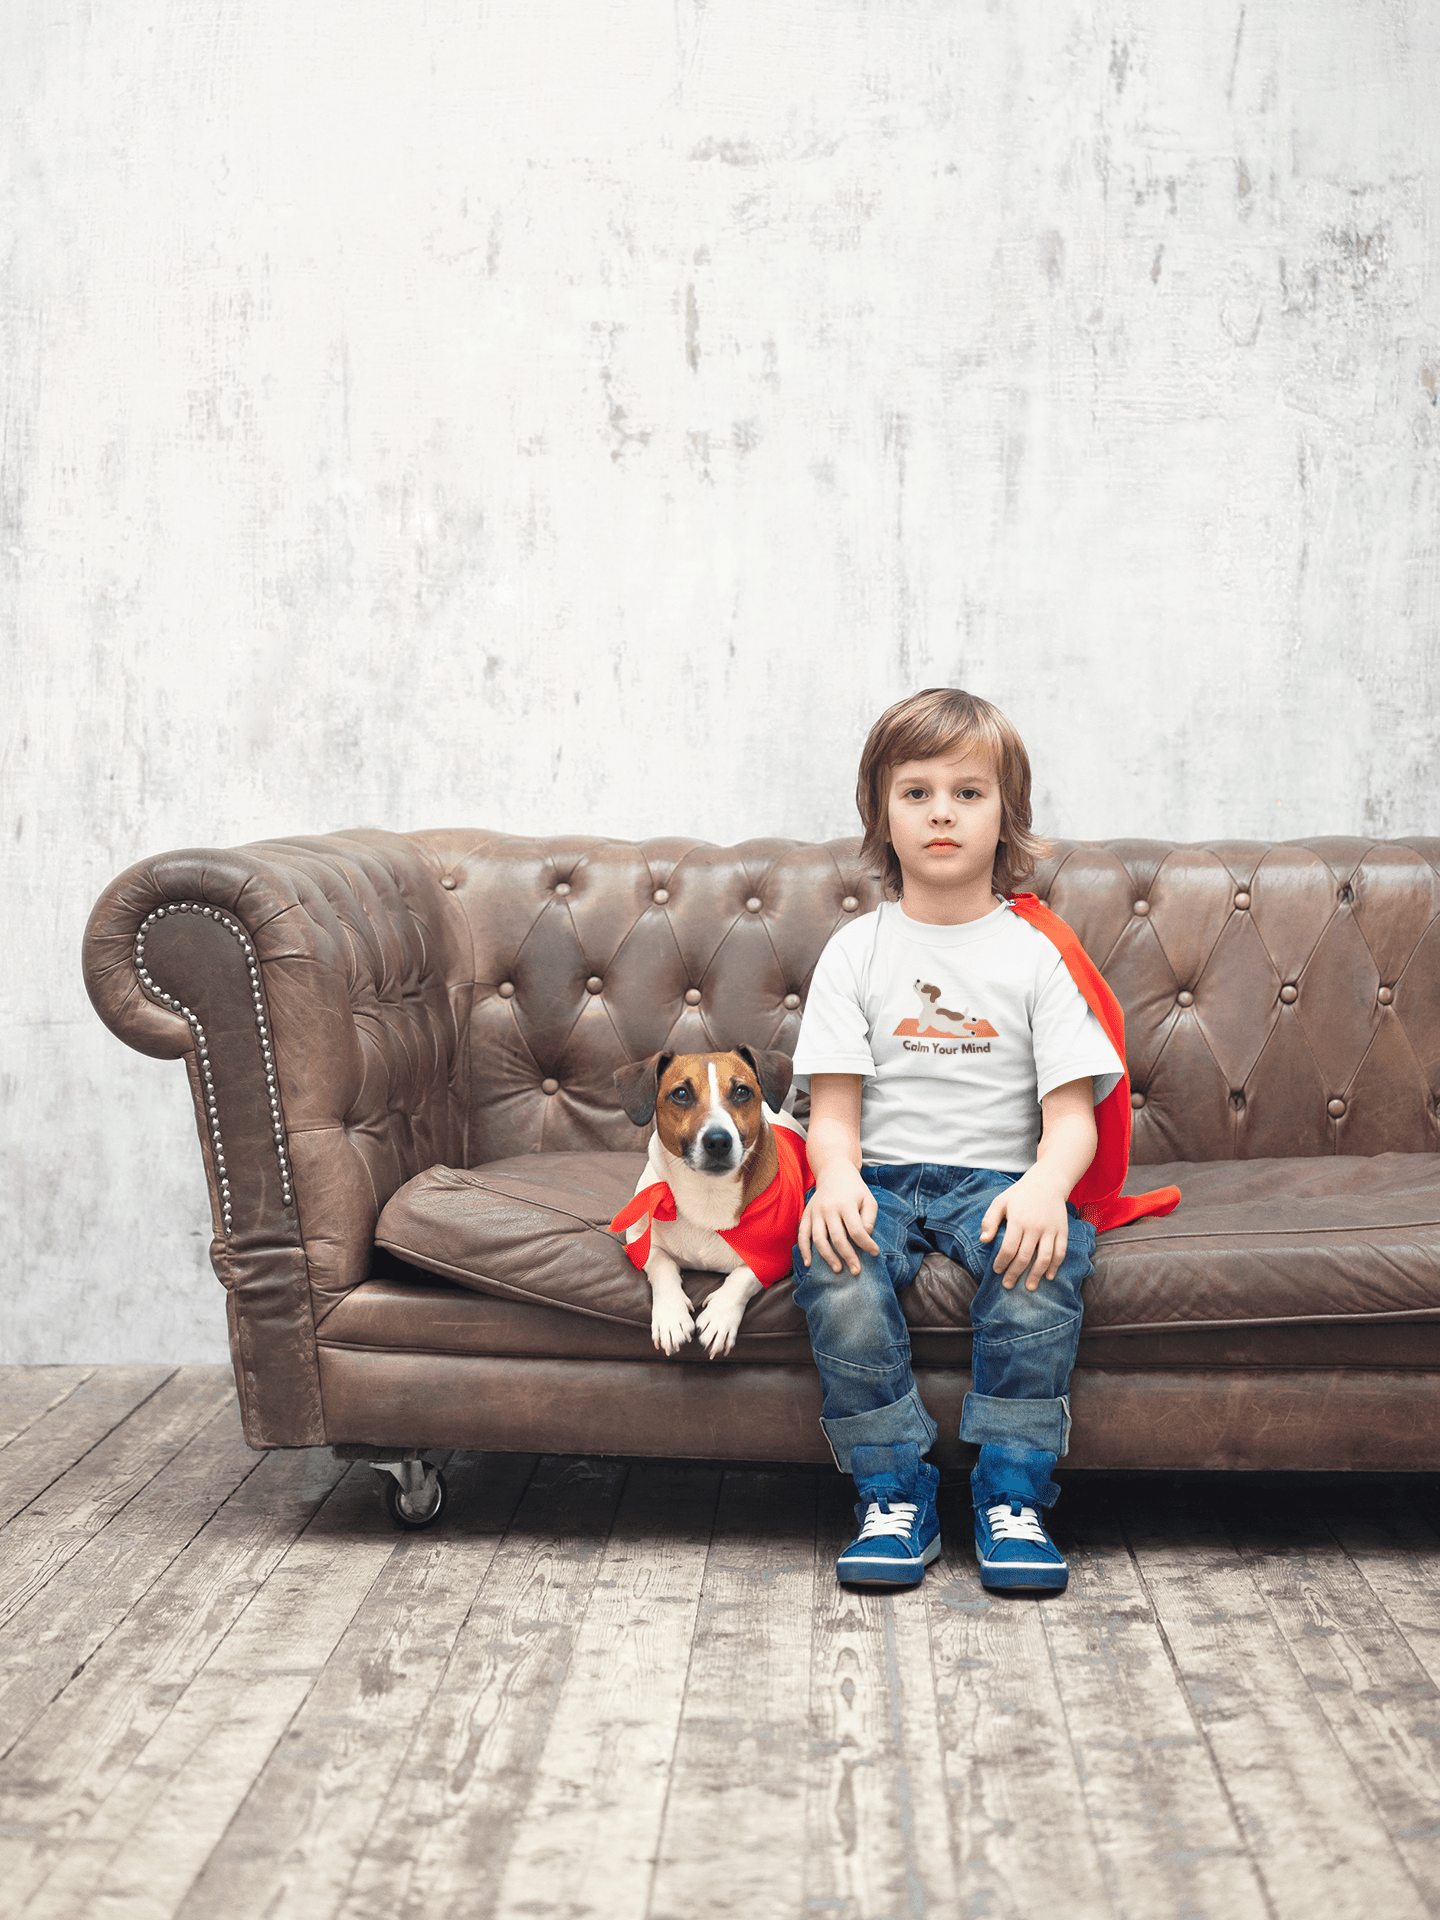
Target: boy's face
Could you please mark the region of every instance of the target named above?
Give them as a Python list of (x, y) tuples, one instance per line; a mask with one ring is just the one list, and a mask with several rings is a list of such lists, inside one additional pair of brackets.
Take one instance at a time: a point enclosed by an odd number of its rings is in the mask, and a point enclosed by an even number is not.
[(989, 886), (1001, 829), (1001, 793), (990, 755), (983, 749), (965, 748), (933, 758), (903, 762), (890, 771), (888, 802), (888, 835), (907, 885), (939, 888)]

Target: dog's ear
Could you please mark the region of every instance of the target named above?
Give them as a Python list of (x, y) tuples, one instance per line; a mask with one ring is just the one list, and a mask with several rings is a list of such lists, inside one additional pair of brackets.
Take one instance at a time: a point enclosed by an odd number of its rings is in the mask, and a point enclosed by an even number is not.
[(792, 1059), (780, 1051), (753, 1049), (747, 1046), (739, 1046), (733, 1050), (747, 1061), (760, 1084), (763, 1100), (774, 1111), (779, 1111), (791, 1085), (793, 1072)]
[(658, 1053), (643, 1061), (628, 1063), (612, 1074), (613, 1082), (619, 1092), (622, 1107), (634, 1124), (644, 1127), (653, 1117), (657, 1103), (659, 1079), (675, 1055), (671, 1053)]

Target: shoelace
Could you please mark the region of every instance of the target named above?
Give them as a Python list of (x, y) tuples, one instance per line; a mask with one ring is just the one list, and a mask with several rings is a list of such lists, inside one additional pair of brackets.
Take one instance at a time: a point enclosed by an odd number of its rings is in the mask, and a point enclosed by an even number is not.
[(871, 1502), (858, 1538), (861, 1542), (884, 1536), (905, 1536), (910, 1532), (917, 1509), (917, 1503), (902, 1501), (887, 1502), (882, 1500)]
[(1029, 1506), (1017, 1507), (1007, 1502), (988, 1507), (987, 1516), (995, 1540), (1020, 1540), (1039, 1545), (1047, 1544), (1047, 1538), (1035, 1510)]

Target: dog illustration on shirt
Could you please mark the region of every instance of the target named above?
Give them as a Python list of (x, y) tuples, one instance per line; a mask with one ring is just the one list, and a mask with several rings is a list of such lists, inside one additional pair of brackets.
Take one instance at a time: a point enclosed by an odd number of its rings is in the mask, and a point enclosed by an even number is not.
[(903, 1020), (896, 1030), (896, 1034), (912, 1034), (970, 1040), (996, 1037), (996, 1030), (989, 1020), (962, 1010), (949, 1009), (940, 1004), (942, 988), (917, 978), (913, 983), (920, 1009), (918, 1017)]
[(919, 1000), (918, 1023), (921, 1029), (958, 1037), (969, 1037), (975, 1030), (976, 1017), (968, 1012), (952, 1010), (940, 1005), (941, 988), (931, 983), (927, 983), (917, 978), (913, 984)]

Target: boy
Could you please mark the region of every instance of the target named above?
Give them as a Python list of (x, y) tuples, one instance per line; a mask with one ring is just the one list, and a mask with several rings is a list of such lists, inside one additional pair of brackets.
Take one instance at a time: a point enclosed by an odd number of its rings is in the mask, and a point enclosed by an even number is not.
[[(861, 758), (856, 799), (865, 830), (862, 855), (878, 864), (891, 897), (832, 936), (815, 968), (795, 1055), (796, 1083), (811, 1090), (808, 1156), (816, 1182), (799, 1227), (794, 1273), (822, 1383), (822, 1423), (839, 1466), (857, 1481), (861, 1530), (836, 1561), (842, 1583), (878, 1587), (914, 1586), (939, 1552), (935, 1468), (923, 1459), (939, 1432), (916, 1392), (899, 1295), (932, 1247), (964, 1266), (979, 1282), (971, 1308), (974, 1384), (964, 1403), (959, 1437), (981, 1448), (971, 1480), (982, 1585), (1001, 1590), (1062, 1590), (1069, 1572), (1040, 1517), (1059, 1495), (1049, 1475), (1069, 1440), (1069, 1386), (1096, 1229), (1069, 1197), (1078, 1185), (1102, 1225), (1174, 1205), (1175, 1191), (1118, 1201), (1128, 1150), (1129, 1107), (1119, 1010), (1069, 932), (1030, 896), (1008, 899), (1045, 849), (1030, 829), (1030, 763), (1013, 725), (992, 705), (957, 689), (930, 689), (892, 706), (872, 728)], [(1096, 1178), (1084, 1181), (1097, 1149), (1096, 1108), (1108, 1102)]]

